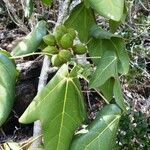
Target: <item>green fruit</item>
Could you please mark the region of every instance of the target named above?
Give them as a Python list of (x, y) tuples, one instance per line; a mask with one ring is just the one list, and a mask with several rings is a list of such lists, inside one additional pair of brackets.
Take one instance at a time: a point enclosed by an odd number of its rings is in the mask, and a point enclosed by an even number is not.
[(48, 45), (53, 46), (57, 43), (56, 42), (54, 35), (49, 34), (43, 37), (43, 41)]
[(54, 31), (54, 35), (57, 43), (60, 43), (60, 41), (62, 37), (64, 34), (64, 33), (60, 31), (56, 31), (55, 33)]
[(60, 25), (56, 27), (55, 29), (56, 33), (58, 31), (65, 33), (67, 33), (67, 29), (64, 25)]
[(60, 41), (60, 46), (61, 44), (62, 48), (67, 49), (72, 47), (73, 46), (73, 42), (74, 40), (72, 36), (68, 33), (64, 35), (63, 35)]
[(43, 52), (44, 52), (52, 54), (58, 54), (59, 52), (59, 51), (56, 47), (52, 46), (47, 46), (44, 50), (43, 48)]
[(68, 30), (68, 32), (73, 38), (74, 40), (76, 37), (76, 31), (72, 28), (68, 28), (67, 32)]
[(60, 67), (63, 63), (60, 59), (58, 54), (54, 55), (53, 55), (51, 59), (52, 65), (56, 67)]
[(61, 60), (65, 63), (71, 60), (72, 55), (70, 51), (68, 50), (61, 50), (58, 55), (59, 55), (60, 60)]
[(62, 38), (63, 35), (67, 33), (67, 30), (65, 26), (64, 25), (60, 25), (56, 27), (54, 31), (54, 35), (57, 42), (59, 43), (61, 38)]
[(38, 47), (39, 49), (43, 49), (47, 47), (47, 45), (42, 39), (42, 41)]
[(84, 44), (80, 43), (75, 45), (74, 44), (73, 49), (74, 53), (80, 55), (85, 54), (87, 52), (87, 48)]

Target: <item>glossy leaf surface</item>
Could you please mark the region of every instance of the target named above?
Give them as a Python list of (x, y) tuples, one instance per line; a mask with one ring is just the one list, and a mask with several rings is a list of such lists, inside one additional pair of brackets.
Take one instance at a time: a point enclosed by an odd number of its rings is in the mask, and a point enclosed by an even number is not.
[(101, 15), (108, 18), (113, 20), (118, 21), (121, 19), (123, 12), (124, 4), (124, 0), (88, 0), (92, 8), (96, 11)]
[(67, 27), (71, 27), (75, 29), (79, 34), (79, 39), (80, 37), (81, 42), (87, 42), (88, 40), (90, 29), (95, 23), (95, 22), (92, 10), (90, 8), (86, 8), (84, 4), (82, 3), (78, 5), (72, 10), (72, 11), (68, 19), (66, 20), (65, 25)]
[(37, 94), (37, 95), (29, 106), (19, 120), (22, 123), (30, 123), (36, 120), (40, 120), (42, 124), (42, 126), (44, 137), (44, 148), (45, 150), (49, 150), (50, 148), (53, 150), (60, 150), (64, 149), (65, 150), (69, 149), (69, 146), (75, 131), (85, 119), (85, 112), (83, 100), (83, 96), (81, 92), (80, 87), (79, 81), (76, 73), (76, 77), (75, 74), (75, 70), (70, 72), (72, 73), (69, 75), (67, 65), (63, 65), (57, 73), (53, 78), (40, 93)]
[(112, 148), (115, 144), (115, 139), (116, 137), (119, 120), (121, 116), (121, 111), (116, 105), (112, 104), (105, 106), (97, 115), (96, 119), (87, 127), (88, 131), (87, 133), (76, 136), (76, 137), (73, 141), (72, 145), (71, 146), (71, 150), (107, 150), (112, 149)]
[(44, 21), (40, 21), (30, 33), (25, 37), (23, 41), (22, 41), (12, 50), (11, 55), (16, 56), (22, 55), (34, 52), (36, 51), (42, 40), (43, 36), (45, 36), (47, 31), (46, 30), (46, 22)]
[(8, 53), (3, 51), (0, 51), (0, 128), (6, 120), (12, 108), (14, 100), (15, 94), (15, 86), (17, 73), (15, 65), (13, 61), (8, 58), (8, 56), (10, 57)]

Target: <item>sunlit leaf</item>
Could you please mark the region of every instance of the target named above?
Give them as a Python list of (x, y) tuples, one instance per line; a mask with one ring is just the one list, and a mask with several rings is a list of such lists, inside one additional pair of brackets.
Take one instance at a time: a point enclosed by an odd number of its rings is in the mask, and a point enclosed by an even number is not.
[(92, 10), (91, 9), (86, 7), (82, 2), (81, 4), (77, 5), (72, 11), (68, 19), (66, 20), (65, 25), (65, 26), (74, 28), (79, 34), (79, 37), (82, 42), (87, 42), (88, 40), (90, 29), (95, 23), (95, 22)]
[(124, 4), (124, 0), (88, 0), (91, 5), (92, 8), (101, 15), (108, 18), (113, 20), (118, 21), (121, 19), (123, 12)]
[(19, 43), (18, 44), (13, 50), (12, 49), (11, 55), (16, 56), (22, 55), (34, 52), (36, 51), (42, 40), (43, 36), (45, 36), (47, 31), (46, 30), (46, 23), (45, 21), (41, 21), (34, 27), (33, 31), (30, 32), (24, 39), (24, 40)]
[(76, 72), (76, 77), (75, 74), (75, 70), (79, 70), (74, 68), (72, 74), (73, 76), (69, 75), (68, 69), (67, 65), (63, 65), (57, 73), (53, 78), (40, 93), (37, 94), (37, 95), (29, 106), (19, 120), (20, 122), (25, 123), (30, 123), (36, 120), (40, 120), (42, 124), (42, 126), (44, 137), (44, 150), (49, 150), (49, 148), (59, 150), (68, 150), (71, 141), (75, 131), (85, 119), (85, 112), (82, 93), (80, 89), (80, 85)]
[(105, 106), (97, 115), (96, 119), (87, 127), (88, 132), (84, 134), (77, 135), (73, 141), (71, 146), (71, 150), (110, 150), (115, 144), (115, 142), (117, 131), (119, 120), (121, 116), (121, 111), (116, 105), (112, 104)]

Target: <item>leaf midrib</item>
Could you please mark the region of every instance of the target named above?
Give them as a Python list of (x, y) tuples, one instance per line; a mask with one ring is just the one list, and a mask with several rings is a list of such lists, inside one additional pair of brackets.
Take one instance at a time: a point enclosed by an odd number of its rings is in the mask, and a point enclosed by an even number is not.
[(64, 97), (63, 110), (61, 116), (62, 116), (61, 119), (61, 123), (58, 137), (58, 142), (56, 150), (57, 149), (58, 150), (59, 149), (59, 145), (61, 141), (60, 139), (63, 125), (64, 119), (65, 110), (66, 106), (67, 97), (68, 89), (68, 82), (69, 82), (67, 79), (66, 85)]
[(103, 128), (105, 129), (95, 138), (87, 145), (86, 144), (85, 150), (89, 147), (91, 143), (92, 143), (96, 140), (109, 128), (116, 120), (120, 118), (120, 116), (118, 115), (116, 115), (116, 118), (105, 127), (107, 128)]
[(109, 66), (118, 58), (114, 57), (114, 59), (103, 69), (102, 69), (101, 73), (97, 76), (93, 82), (93, 83), (98, 80), (98, 79)]

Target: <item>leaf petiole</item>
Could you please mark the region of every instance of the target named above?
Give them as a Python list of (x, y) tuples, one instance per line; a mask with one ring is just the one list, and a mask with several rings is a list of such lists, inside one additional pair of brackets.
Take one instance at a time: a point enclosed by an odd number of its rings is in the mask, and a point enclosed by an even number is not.
[(36, 55), (45, 55), (52, 56), (52, 54), (48, 53), (38, 52), (34, 53), (36, 52), (28, 54), (17, 56), (8, 57), (11, 59), (19, 59), (25, 57)]

